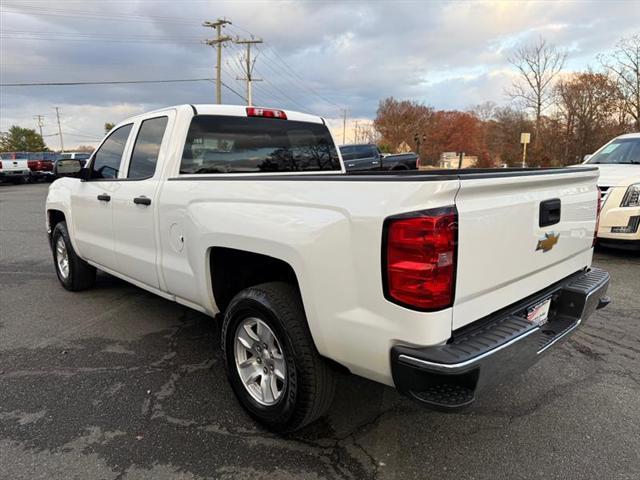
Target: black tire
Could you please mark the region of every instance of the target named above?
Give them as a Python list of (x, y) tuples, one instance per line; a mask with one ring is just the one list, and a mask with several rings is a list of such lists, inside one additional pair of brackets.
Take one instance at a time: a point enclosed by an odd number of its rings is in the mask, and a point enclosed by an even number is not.
[(18, 178), (13, 178), (10, 180), (13, 185), (20, 185), (26, 183), (26, 179), (23, 177), (16, 177)]
[[(321, 357), (316, 349), (308, 327), (300, 295), (296, 287), (282, 282), (271, 282), (244, 289), (234, 297), (226, 310), (222, 327), (221, 342), (227, 375), (233, 390), (240, 402), (252, 417), (272, 430), (282, 433), (292, 432), (301, 428), (322, 416), (331, 405), (335, 390), (335, 373), (327, 361)], [(275, 405), (266, 406), (259, 403), (250, 395), (240, 378), (236, 367), (234, 342), (236, 330), (241, 321), (249, 317), (256, 317), (266, 323), (276, 336), (281, 347), (287, 370), (287, 380), (281, 396)]]
[[(94, 286), (96, 277), (96, 268), (90, 265), (79, 257), (75, 252), (71, 243), (66, 225), (66, 222), (58, 222), (55, 227), (52, 234), (52, 250), (55, 270), (59, 280), (63, 287), (70, 291), (79, 291), (88, 289)], [(68, 257), (68, 274), (65, 278), (58, 265), (58, 259), (57, 242), (61, 238), (66, 246), (66, 250)]]

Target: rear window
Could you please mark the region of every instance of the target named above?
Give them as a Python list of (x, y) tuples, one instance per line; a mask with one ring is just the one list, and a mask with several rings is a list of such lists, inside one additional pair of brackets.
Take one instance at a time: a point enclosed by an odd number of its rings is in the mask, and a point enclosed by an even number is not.
[(364, 158), (369, 158), (377, 156), (377, 151), (376, 147), (369, 145), (352, 145), (340, 147), (340, 151), (344, 160), (354, 160)]
[(267, 118), (200, 115), (193, 118), (187, 137), (179, 172), (184, 174), (227, 173), (245, 173), (340, 170), (340, 165), (336, 149), (326, 126), (321, 124)]
[(10, 152), (8, 153), (4, 153), (0, 154), (0, 160), (27, 160), (28, 158), (28, 153), (26, 152)]
[(28, 160), (32, 160), (55, 161), (57, 159), (58, 155), (52, 152), (33, 152), (28, 154)]

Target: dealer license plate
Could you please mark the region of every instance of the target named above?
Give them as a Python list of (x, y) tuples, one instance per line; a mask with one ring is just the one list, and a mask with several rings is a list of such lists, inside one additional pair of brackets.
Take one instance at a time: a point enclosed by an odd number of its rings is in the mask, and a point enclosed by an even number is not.
[(549, 298), (533, 306), (527, 308), (527, 313), (526, 319), (533, 324), (540, 326), (548, 322), (548, 316), (551, 302), (551, 298)]

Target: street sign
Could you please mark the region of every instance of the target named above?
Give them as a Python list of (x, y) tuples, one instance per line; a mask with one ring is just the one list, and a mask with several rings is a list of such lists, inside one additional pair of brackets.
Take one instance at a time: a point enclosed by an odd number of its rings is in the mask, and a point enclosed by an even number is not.
[(523, 133), (525, 132), (521, 133), (520, 141), (523, 146), (522, 168), (526, 168), (526, 150), (527, 146), (530, 142), (530, 133)]

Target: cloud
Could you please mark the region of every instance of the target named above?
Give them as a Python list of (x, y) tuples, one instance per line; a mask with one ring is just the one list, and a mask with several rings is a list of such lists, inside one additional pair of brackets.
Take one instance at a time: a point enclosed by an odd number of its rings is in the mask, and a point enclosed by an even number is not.
[[(311, 2), (266, 1), (155, 1), (101, 2), (61, 1), (16, 3), (8, 0), (2, 4), (1, 82), (24, 82), (192, 78), (214, 78), (215, 51), (200, 41), (215, 34), (200, 24), (224, 15), (234, 22), (224, 31), (233, 36), (257, 35), (266, 41), (255, 49), (255, 74), (265, 80), (255, 83), (255, 100), (260, 104), (313, 112), (338, 120), (340, 109), (346, 107), (354, 118), (373, 118), (379, 100), (389, 95), (423, 102), (438, 108), (463, 108), (487, 100), (504, 104), (503, 88), (511, 82), (507, 57), (518, 45), (543, 37), (569, 51), (568, 69), (579, 69), (596, 64), (595, 55), (612, 47), (621, 36), (636, 33), (640, 24), (640, 11), (624, 1), (582, 2), (502, 2), (333, 1)], [(209, 82), (192, 83), (62, 87), (1, 88), (0, 97), (0, 131), (14, 123), (35, 127), (33, 115), (44, 113), (47, 131), (55, 134), (53, 106), (60, 106), (67, 129), (100, 138), (104, 121), (120, 121), (124, 116), (178, 103), (206, 103), (214, 101), (214, 86)], [(241, 47), (227, 44), (224, 50), (224, 83), (243, 96), (244, 83), (235, 79), (241, 75)], [(241, 103), (241, 97), (224, 88), (224, 102)], [(67, 146), (84, 143), (80, 137), (68, 137)], [(56, 137), (48, 137), (49, 145), (57, 147)]]

